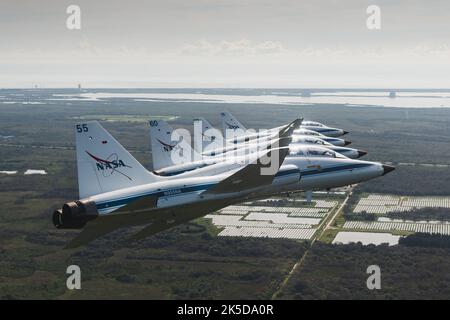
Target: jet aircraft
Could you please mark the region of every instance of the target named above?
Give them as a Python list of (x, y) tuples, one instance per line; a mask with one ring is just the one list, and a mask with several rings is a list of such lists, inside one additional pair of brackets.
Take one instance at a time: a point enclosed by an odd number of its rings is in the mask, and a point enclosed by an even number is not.
[[(225, 136), (228, 138), (228, 134), (235, 137), (242, 136), (246, 136), (252, 137), (252, 134), (248, 135), (245, 128), (229, 111), (224, 111), (220, 113), (222, 121), (222, 125)], [(303, 121), (300, 129), (304, 129), (314, 131), (326, 136), (331, 137), (338, 137), (346, 134), (349, 132), (338, 128), (329, 127), (321, 123), (313, 121)], [(280, 128), (274, 128), (266, 131), (265, 133), (269, 133), (273, 130), (276, 131)], [(262, 133), (260, 132), (259, 135), (264, 134)]]
[[(331, 156), (305, 157), (303, 149), (293, 150), (289, 147), (293, 131), (300, 125), (300, 119), (280, 129), (278, 140), (265, 151), (254, 154), (254, 160), (244, 164), (235, 164), (231, 169), (223, 162), (185, 172), (179, 175), (164, 176), (147, 170), (96, 121), (84, 122), (76, 125), (76, 146), (79, 194), (79, 200), (68, 202), (53, 213), (53, 223), (57, 229), (83, 229), (68, 245), (67, 249), (78, 247), (120, 228), (141, 225), (145, 227), (131, 238), (140, 239), (204, 215), (229, 205), (253, 199), (266, 197), (286, 191), (321, 189), (353, 184), (380, 176), (392, 171), (392, 167), (373, 162), (359, 161)], [(163, 147), (164, 152), (174, 152), (177, 148), (171, 143), (164, 142)], [(286, 157), (298, 153), (299, 157)]]
[[(205, 156), (214, 156), (222, 153), (240, 149), (241, 148), (255, 148), (259, 146), (269, 145), (271, 140), (271, 135), (259, 137), (256, 139), (249, 140), (248, 142), (231, 143), (224, 138), (219, 130), (215, 129), (208, 121), (203, 118), (194, 119), (194, 134), (201, 130), (201, 134), (194, 135), (194, 147), (196, 152)], [(357, 159), (368, 153), (362, 150), (358, 150), (353, 148), (343, 147), (336, 146), (321, 139), (315, 136), (298, 134), (292, 135), (292, 147), (303, 144), (320, 146), (332, 150), (352, 159)]]

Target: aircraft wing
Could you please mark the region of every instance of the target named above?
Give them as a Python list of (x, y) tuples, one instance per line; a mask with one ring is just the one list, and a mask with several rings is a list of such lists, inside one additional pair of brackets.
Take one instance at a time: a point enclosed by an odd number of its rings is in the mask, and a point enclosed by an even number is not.
[[(292, 141), (292, 135), (294, 131), (295, 130), (299, 128), (300, 128), (301, 124), (302, 124), (303, 118), (300, 118), (293, 121), (293, 122), (287, 125), (279, 131), (279, 137), (281, 138), (285, 138), (290, 137)], [(290, 143), (291, 142), (287, 143), (290, 144)]]
[[(213, 187), (204, 192), (203, 194), (214, 194), (238, 192), (255, 188), (265, 185), (271, 184), (273, 180), (289, 151), (288, 145), (290, 144), (292, 140), (291, 136), (293, 131), (301, 125), (302, 119), (297, 119), (279, 131), (280, 138), (270, 147), (268, 152), (254, 162), (246, 166), (227, 178), (223, 180)], [(278, 163), (272, 163), (272, 159), (278, 159)], [(268, 163), (275, 166), (269, 169)], [(276, 151), (277, 155), (273, 155)]]
[(79, 247), (85, 245), (90, 242), (109, 233), (121, 228), (142, 224), (151, 223), (151, 215), (143, 213), (138, 214), (112, 214), (98, 217), (95, 220), (89, 221), (79, 234), (73, 239), (68, 243), (65, 249), (70, 249)]
[(90, 242), (117, 229), (127, 226), (126, 215), (118, 214), (112, 214), (109, 216), (101, 216), (92, 221), (89, 221), (79, 234), (66, 245), (65, 249), (70, 249), (79, 247), (85, 245)]
[(205, 201), (198, 203), (189, 204), (170, 209), (169, 208), (166, 216), (174, 220), (161, 220), (151, 224), (147, 226), (143, 229), (129, 238), (129, 240), (134, 241), (142, 239), (180, 224), (185, 223), (192, 220), (205, 215), (211, 212), (218, 210), (231, 204), (231, 202), (226, 200), (211, 200), (209, 201)]
[[(144, 238), (156, 233), (186, 222), (229, 205), (230, 201), (220, 200), (213, 200), (205, 201), (169, 208), (146, 209), (136, 210), (140, 204), (144, 204), (146, 200), (140, 199), (121, 208), (121, 213), (113, 213), (109, 215), (101, 216), (94, 220), (88, 222), (79, 234), (71, 241), (67, 244), (66, 249), (76, 248), (84, 245), (115, 230), (127, 227), (151, 224), (132, 237), (135, 240)], [(125, 214), (126, 211), (131, 212)]]

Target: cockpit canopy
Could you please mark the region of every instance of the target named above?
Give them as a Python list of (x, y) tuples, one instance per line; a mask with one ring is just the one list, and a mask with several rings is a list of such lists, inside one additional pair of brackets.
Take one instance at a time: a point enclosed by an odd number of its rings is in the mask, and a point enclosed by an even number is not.
[(313, 143), (319, 145), (326, 145), (328, 144), (324, 141), (319, 139), (314, 139), (309, 141), (311, 143)]
[(316, 136), (320, 136), (322, 135), (318, 132), (311, 130), (305, 129), (301, 129), (297, 131), (294, 131), (294, 133), (295, 133), (306, 135)]
[(303, 147), (301, 148), (291, 148), (290, 151), (290, 155), (293, 156), (298, 156), (317, 157), (338, 158), (346, 158), (346, 157), (332, 150), (325, 148), (307, 147)]
[(293, 141), (294, 143), (297, 142), (309, 144), (324, 145), (330, 145), (330, 144), (321, 139), (314, 137), (304, 136), (302, 136), (296, 139), (294, 136)]
[(313, 121), (304, 121), (303, 120), (302, 125), (306, 126), (317, 127), (325, 127), (325, 125), (321, 123)]

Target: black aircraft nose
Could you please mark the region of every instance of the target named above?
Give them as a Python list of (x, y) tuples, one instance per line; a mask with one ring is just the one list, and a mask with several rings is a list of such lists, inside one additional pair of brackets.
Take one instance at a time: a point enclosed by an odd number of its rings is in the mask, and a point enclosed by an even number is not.
[(345, 140), (344, 141), (344, 145), (346, 146), (352, 143), (351, 141)]
[(359, 158), (367, 154), (367, 152), (362, 150), (358, 150), (358, 158)]
[(395, 168), (394, 166), (387, 165), (383, 165), (383, 171), (384, 169), (383, 175), (385, 175), (390, 172), (396, 169)]
[(343, 131), (343, 134), (341, 135), (345, 135), (349, 133), (348, 131)]

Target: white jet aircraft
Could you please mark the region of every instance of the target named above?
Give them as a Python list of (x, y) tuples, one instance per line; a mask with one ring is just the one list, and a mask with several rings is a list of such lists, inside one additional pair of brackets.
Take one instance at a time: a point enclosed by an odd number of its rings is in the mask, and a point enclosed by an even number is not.
[[(350, 159), (338, 153), (323, 147), (312, 145), (299, 145), (289, 144), (289, 153), (285, 159), (282, 168), (286, 165), (293, 165), (301, 171), (302, 177), (299, 183), (301, 190), (314, 190), (327, 189), (357, 183), (358, 178), (363, 178), (358, 182), (365, 181), (393, 170), (391, 167), (377, 163)], [(165, 121), (150, 121), (150, 137), (152, 149), (152, 158), (154, 173), (161, 176), (173, 177), (188, 174), (200, 176), (211, 173), (208, 168), (213, 167), (217, 168), (222, 163), (219, 170), (230, 170), (230, 164), (239, 163), (241, 155), (246, 153), (233, 150), (216, 156), (205, 157), (196, 152), (186, 140), (181, 138)], [(194, 137), (195, 143), (199, 140)], [(210, 136), (205, 138), (211, 140)]]
[[(220, 163), (176, 176), (165, 177), (149, 172), (129, 153), (96, 121), (76, 124), (76, 145), (79, 191), (80, 200), (67, 203), (53, 213), (53, 223), (59, 229), (82, 229), (81, 233), (66, 246), (69, 248), (78, 247), (117, 229), (130, 226), (145, 225), (132, 239), (140, 239), (212, 212), (229, 205), (255, 198), (266, 197), (286, 190), (312, 190), (315, 182), (318, 188), (331, 188), (356, 183), (374, 178), (393, 170), (393, 167), (370, 162), (357, 161), (344, 158), (344, 162), (332, 162), (338, 158), (327, 158), (327, 162), (315, 162), (313, 159), (292, 158), (289, 163), (284, 160), (290, 150), (286, 147), (290, 142), (288, 138), (299, 123), (294, 121), (280, 131), (280, 142), (278, 148), (272, 148), (252, 162), (224, 172), (214, 170), (214, 166), (224, 166)], [(171, 152), (175, 148), (167, 148), (167, 152)], [(270, 158), (280, 161), (266, 161)]]
[(303, 128), (315, 131), (327, 136), (333, 137), (337, 137), (348, 134), (348, 132), (338, 128), (329, 127), (321, 123), (313, 121), (305, 121), (302, 125)]
[[(271, 135), (250, 140), (248, 142), (232, 143), (224, 139), (220, 131), (212, 127), (210, 123), (205, 118), (194, 119), (194, 133), (201, 130), (201, 136), (197, 134), (197, 136), (194, 140), (194, 147), (196, 152), (205, 156), (214, 156), (222, 153), (240, 149), (241, 148), (257, 148), (258, 146), (271, 145)], [(296, 134), (292, 136), (292, 142), (290, 146), (294, 147), (306, 144), (307, 145), (314, 145), (326, 148), (332, 150), (352, 159), (357, 159), (368, 153), (365, 151), (359, 150), (352, 148), (336, 146), (314, 136)]]
[(305, 128), (301, 128), (294, 131), (294, 136), (297, 135), (301, 135), (310, 136), (321, 139), (322, 140), (333, 145), (338, 146), (346, 146), (352, 143), (350, 142), (352, 141), (345, 140), (340, 138), (332, 137), (327, 136), (315, 131), (306, 129)]
[[(80, 200), (67, 203), (53, 213), (53, 223), (57, 229), (82, 229), (81, 233), (68, 244), (67, 248), (78, 247), (119, 228), (137, 225), (148, 225), (133, 238), (142, 238), (201, 216), (251, 196), (256, 197), (277, 192), (290, 184), (298, 182), (300, 175), (297, 168), (290, 167), (280, 168), (289, 150), (284, 144), (266, 151), (264, 155), (246, 165), (218, 174), (214, 170), (210, 170), (211, 174), (197, 177), (187, 174), (177, 179), (158, 176), (148, 171), (129, 153), (95, 120), (76, 125), (76, 146), (79, 192)], [(295, 121), (280, 131), (280, 136), (289, 137), (298, 125)]]
[[(249, 132), (228, 110), (220, 113), (222, 120), (222, 126), (224, 135), (227, 140), (232, 143), (236, 143), (247, 142), (251, 140), (270, 135), (276, 134), (281, 127), (274, 128), (265, 130), (261, 130), (257, 132)], [(336, 137), (349, 133), (340, 129), (326, 127), (329, 129), (328, 134), (323, 130), (319, 131), (314, 129), (310, 126), (303, 126), (303, 121), (300, 128), (294, 131), (294, 135), (314, 135), (323, 140), (337, 146), (344, 146), (350, 144), (351, 142)], [(311, 120), (307, 123), (311, 124)], [(325, 129), (326, 126), (320, 128)], [(318, 126), (313, 128), (319, 128)]]
[[(152, 160), (154, 173), (163, 176), (173, 176), (186, 173), (193, 170), (200, 169), (201, 174), (209, 174), (209, 170), (205, 169), (206, 167), (224, 162), (227, 164), (220, 167), (223, 171), (234, 169), (235, 163), (243, 163), (251, 154), (265, 152), (273, 143), (280, 143), (280, 138), (276, 139), (262, 139), (253, 140), (249, 143), (245, 143), (234, 145), (224, 152), (220, 152), (216, 154), (204, 155), (192, 149), (190, 139), (190, 133), (187, 131), (174, 131), (172, 127), (165, 121), (161, 120), (150, 120), (150, 138), (152, 150)], [(331, 156), (341, 158), (347, 158), (322, 146), (293, 144), (292, 143), (288, 145), (291, 150), (301, 150), (310, 157)], [(205, 135), (194, 129), (194, 145), (198, 144), (198, 141), (206, 140)], [(292, 157), (300, 157), (288, 155), (288, 160)], [(221, 136), (220, 132), (216, 132), (218, 136)]]

